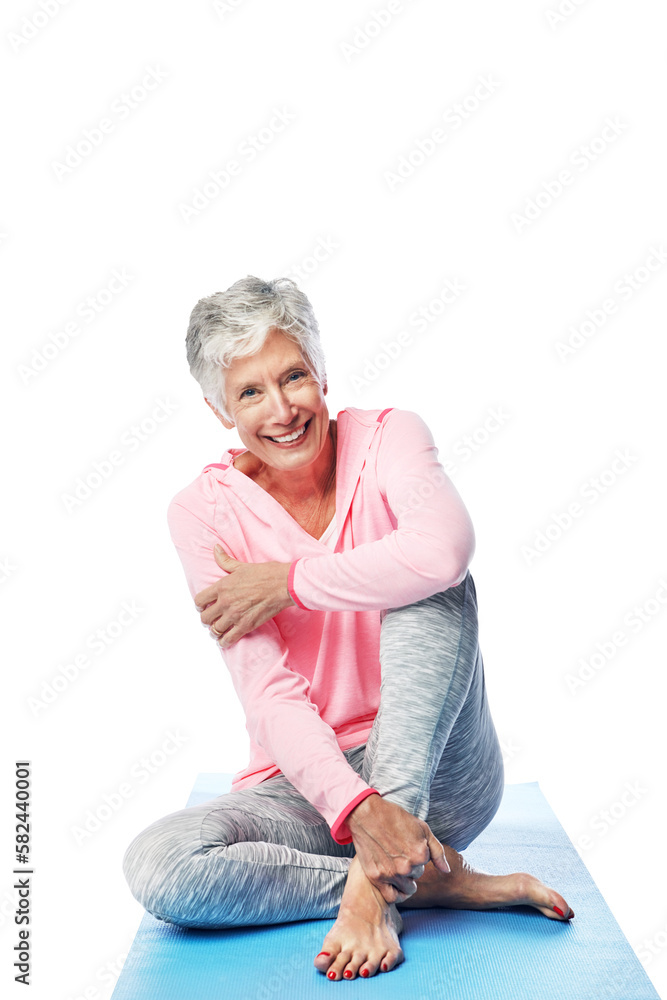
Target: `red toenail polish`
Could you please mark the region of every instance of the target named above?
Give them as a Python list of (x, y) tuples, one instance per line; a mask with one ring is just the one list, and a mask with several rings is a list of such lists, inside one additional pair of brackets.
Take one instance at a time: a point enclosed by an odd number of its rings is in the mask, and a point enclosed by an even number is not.
[(568, 917), (569, 920), (573, 919), (575, 915), (573, 910)]
[(320, 952), (318, 956), (316, 957), (321, 957), (319, 956), (323, 955), (327, 957), (330, 957), (330, 953), (324, 952)]
[(350, 978), (352, 977), (352, 973), (348, 970), (347, 969), (344, 973), (344, 977), (346, 978)]
[(337, 978), (336, 977), (336, 973), (332, 971), (331, 970), (328, 974), (328, 978), (333, 979)]
[(361, 974), (362, 977), (368, 977), (369, 975), (369, 970), (367, 969), (363, 969), (360, 974)]
[(558, 907), (557, 906), (553, 906), (554, 911), (558, 913), (562, 918), (564, 915), (563, 911)]
[(387, 970), (387, 965), (383, 963), (381, 967), (381, 970), (384, 972), (388, 971)]

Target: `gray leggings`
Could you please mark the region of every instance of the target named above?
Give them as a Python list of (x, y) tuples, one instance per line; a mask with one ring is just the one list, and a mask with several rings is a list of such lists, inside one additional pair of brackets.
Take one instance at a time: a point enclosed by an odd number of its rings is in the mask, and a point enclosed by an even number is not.
[[(478, 643), (476, 590), (470, 572), (457, 586), (417, 602), (381, 613), (380, 658), (382, 677), (380, 707), (367, 743), (344, 751), (348, 763), (372, 788), (426, 822), (440, 841), (460, 851), (467, 847), (491, 821), (502, 799), (504, 778), (502, 755), (486, 699), (483, 662)], [(183, 809), (158, 820), (137, 836), (126, 851), (122, 867), (134, 897), (156, 918), (186, 927), (224, 928), (336, 917), (355, 845), (337, 845), (325, 820), (282, 774), (253, 787), (221, 795), (200, 805)]]

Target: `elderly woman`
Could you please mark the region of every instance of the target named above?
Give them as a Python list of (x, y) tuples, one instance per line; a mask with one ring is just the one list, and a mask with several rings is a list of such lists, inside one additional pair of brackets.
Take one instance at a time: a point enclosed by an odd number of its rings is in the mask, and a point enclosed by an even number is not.
[(337, 917), (313, 963), (332, 980), (385, 973), (402, 961), (400, 906), (481, 909), (528, 904), (555, 920), (574, 916), (564, 897), (529, 874), (490, 875), (473, 869), (460, 854), (492, 820), (503, 794), (503, 760), (486, 698), (483, 661), (478, 644), (476, 590), (468, 567), (476, 544), (468, 512), (439, 462), (431, 432), (417, 413), (390, 407), (380, 411), (347, 407), (331, 418), (326, 406), (327, 382), (317, 323), (309, 301), (288, 278), (265, 282), (250, 276), (194, 306), (187, 336), (188, 361), (208, 404), (227, 430), (235, 428), (245, 448), (230, 448), (171, 501), (169, 527), (201, 619), (221, 649), (246, 716), (252, 759), (234, 778), (231, 792), (158, 820), (136, 837), (126, 852), (123, 868), (134, 895), (154, 917), (186, 927), (222, 928)]

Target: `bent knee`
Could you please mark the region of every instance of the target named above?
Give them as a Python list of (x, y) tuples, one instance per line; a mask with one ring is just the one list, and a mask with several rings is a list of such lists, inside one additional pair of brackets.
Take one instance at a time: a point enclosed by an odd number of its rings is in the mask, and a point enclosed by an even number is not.
[(175, 814), (155, 822), (136, 836), (125, 851), (122, 863), (123, 872), (133, 896), (149, 913), (167, 922), (184, 923), (188, 920), (187, 908), (188, 888), (196, 874), (196, 856), (202, 854), (201, 839), (195, 835), (190, 823), (179, 821), (180, 814)]
[(132, 894), (146, 909), (151, 910), (149, 903), (152, 899), (152, 894), (148, 889), (157, 881), (159, 882), (163, 860), (160, 844), (160, 838), (156, 835), (155, 824), (152, 825), (138, 834), (127, 847), (122, 860), (122, 867), (125, 878)]

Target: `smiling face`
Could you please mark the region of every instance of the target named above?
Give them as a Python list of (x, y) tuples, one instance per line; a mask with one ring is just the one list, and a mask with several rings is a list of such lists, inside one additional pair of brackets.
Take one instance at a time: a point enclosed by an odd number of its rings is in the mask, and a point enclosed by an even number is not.
[[(324, 397), (328, 386), (321, 387), (308, 363), (304, 361), (298, 345), (275, 327), (269, 333), (261, 350), (251, 356), (236, 358), (223, 374), (227, 409), (234, 422), (228, 421), (209, 404), (227, 429), (235, 427), (245, 447), (265, 465), (280, 472), (304, 470), (323, 456), (329, 433), (329, 416)], [(299, 436), (287, 441), (275, 441), (276, 438), (290, 437), (298, 430)]]

